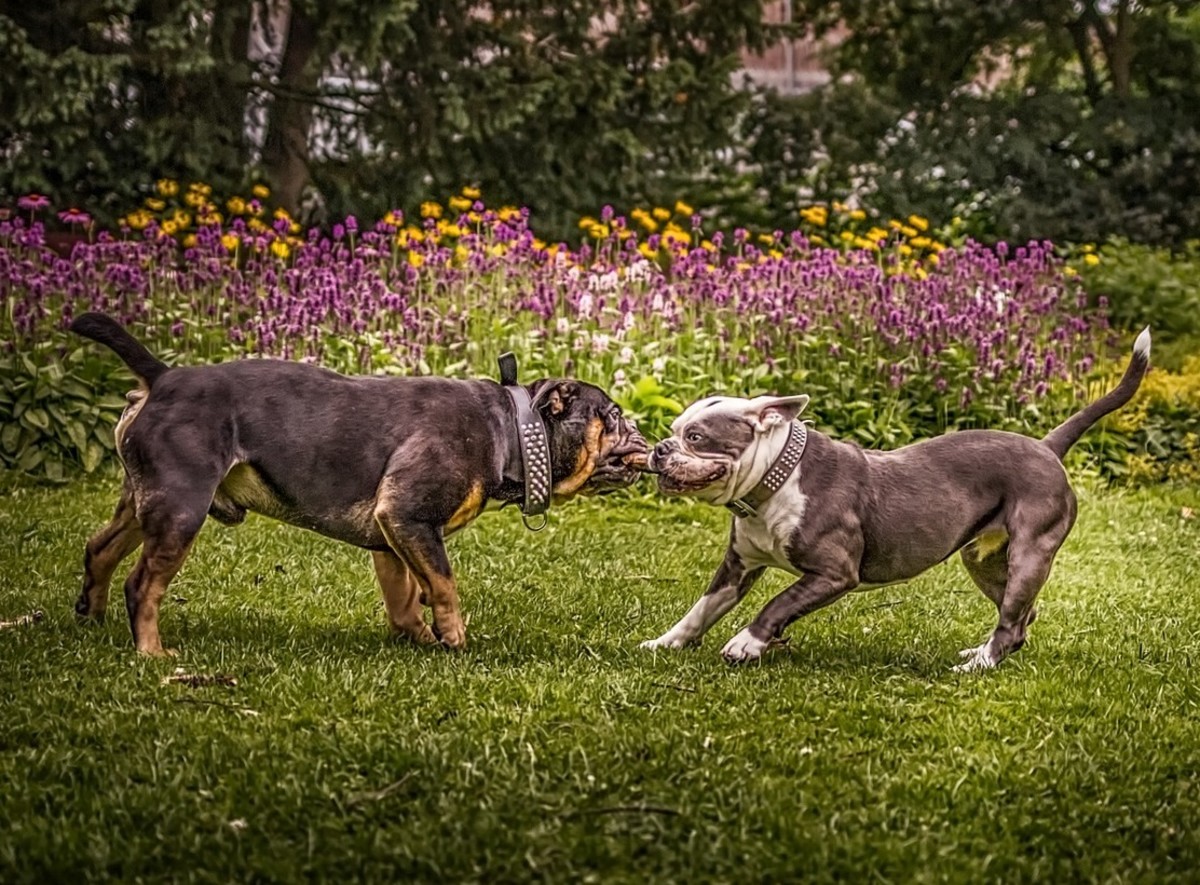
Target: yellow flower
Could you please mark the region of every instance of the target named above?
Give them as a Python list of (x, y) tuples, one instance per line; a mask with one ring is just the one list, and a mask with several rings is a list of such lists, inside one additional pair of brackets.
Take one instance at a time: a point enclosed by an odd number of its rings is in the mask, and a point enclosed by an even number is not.
[(472, 201), (471, 200), (459, 197), (451, 197), (448, 201), (449, 207), (459, 212), (463, 212), (470, 209), (472, 205)]
[(863, 237), (853, 237), (853, 243), (856, 248), (864, 250), (877, 251), (879, 247), (877, 242)]
[(866, 219), (866, 213), (862, 210), (857, 209), (849, 212), (848, 217), (854, 221), (861, 221)]
[(519, 217), (521, 213), (519, 208), (512, 206), (504, 206), (499, 210), (498, 215), (501, 220), (508, 221)]
[(194, 248), (197, 243), (197, 239), (196, 235), (190, 233), (184, 237), (183, 244), (185, 248)]
[(940, 262), (940, 256), (935, 253), (926, 257), (925, 261), (930, 264), (937, 266)]
[(599, 223), (596, 219), (590, 216), (582, 216), (579, 220), (577, 225), (579, 229), (586, 230), (594, 226)]
[(769, 234), (759, 234), (758, 237), (759, 242), (765, 245), (772, 245), (775, 241), (774, 236)]
[(931, 244), (929, 238), (921, 236), (922, 237), (914, 237), (910, 242), (912, 247), (920, 249), (928, 248)]
[(164, 197), (174, 196), (178, 192), (179, 184), (176, 180), (163, 178), (165, 179), (159, 179), (156, 183), (156, 189), (159, 194)]
[(423, 255), (419, 253), (410, 251), (408, 254), (408, 263), (417, 269), (423, 265), (425, 260)]
[(145, 202), (146, 207), (151, 210), (156, 212), (161, 211), (165, 208), (165, 204), (163, 200), (155, 198), (147, 198)]
[(299, 233), (301, 229), (301, 225), (296, 221), (292, 221), (289, 225), (289, 233), (295, 234)]
[(917, 236), (919, 232), (914, 228), (903, 224), (899, 229), (900, 231), (905, 237), (910, 238)]
[(1089, 266), (1093, 266), (1098, 265), (1101, 261), (1098, 255), (1088, 252), (1090, 253), (1085, 254), (1083, 258), (1084, 263)]
[(694, 207), (682, 201), (677, 201), (674, 208), (677, 214), (690, 217), (695, 213)]
[(866, 238), (875, 242), (887, 239), (889, 234), (887, 230), (874, 225), (866, 234)]
[(1078, 271), (1072, 266), (1068, 265), (1064, 267), (1064, 274), (1070, 277), (1074, 277), (1078, 276)]
[(290, 253), (290, 246), (284, 240), (276, 240), (271, 243), (270, 248), (271, 252), (277, 257), (281, 259), (286, 259)]
[(645, 257), (649, 259), (653, 259), (657, 256), (657, 251), (651, 248), (645, 243), (640, 243), (638, 246), (638, 251)]
[(922, 232), (927, 231), (929, 227), (929, 221), (923, 217), (913, 214), (908, 217), (908, 224)]
[(403, 218), (401, 213), (397, 212), (397, 210), (389, 210), (383, 218), (382, 221), (386, 224), (397, 227), (403, 224)]
[(268, 230), (268, 226), (260, 219), (254, 216), (247, 224), (248, 228), (252, 231), (257, 232), (262, 232)]
[(174, 235), (177, 230), (177, 226), (173, 220), (166, 220), (161, 226), (162, 233), (166, 235)]
[(191, 223), (191, 215), (182, 209), (177, 209), (173, 214), (172, 219), (178, 228), (181, 229), (188, 227)]
[(608, 225), (597, 223), (592, 225), (588, 231), (590, 236), (596, 239), (602, 239), (608, 236), (610, 232)]
[(631, 217), (645, 228), (648, 232), (652, 233), (658, 230), (659, 225), (651, 216), (650, 214), (643, 209), (636, 209), (631, 212)]
[(286, 209), (282, 207), (278, 207), (273, 214), (276, 219), (290, 219), (290, 215)]
[(462, 190), (462, 195), (472, 201), (480, 199), (481, 194), (480, 189), (473, 187), (464, 187)]
[(233, 196), (226, 201), (226, 206), (229, 212), (234, 215), (238, 215), (243, 214), (246, 210), (246, 204), (244, 199), (239, 196)]
[(827, 211), (824, 206), (812, 206), (801, 210), (800, 214), (803, 219), (816, 226), (825, 226), (827, 222)]
[(197, 219), (201, 224), (212, 225), (220, 225), (223, 221), (223, 216), (218, 211), (209, 211)]
[(252, 196), (260, 200), (266, 200), (270, 195), (270, 191), (268, 187), (262, 184), (256, 184), (251, 189)]
[(668, 209), (661, 207), (657, 207), (652, 210), (652, 217), (661, 222), (668, 220), (671, 216), (672, 213)]
[(190, 206), (198, 208), (204, 205), (206, 201), (206, 195), (200, 192), (194, 190), (190, 190), (183, 198), (185, 203)]
[(442, 207), (437, 202), (427, 201), (421, 204), (420, 209), (421, 216), (427, 218), (440, 218), (442, 214)]
[(221, 242), (225, 249), (230, 252), (235, 252), (240, 242), (238, 236), (233, 232), (222, 234)]
[(189, 185), (189, 192), (204, 196), (211, 194), (212, 187), (207, 184), (199, 182), (194, 182)]

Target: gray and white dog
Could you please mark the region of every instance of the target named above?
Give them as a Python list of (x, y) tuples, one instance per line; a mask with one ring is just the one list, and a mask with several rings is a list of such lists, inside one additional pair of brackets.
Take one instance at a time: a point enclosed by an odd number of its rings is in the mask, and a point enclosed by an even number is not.
[(958, 551), (971, 578), (999, 610), (999, 623), (983, 645), (962, 650), (961, 672), (993, 667), (1021, 646), (1036, 615), (1034, 601), (1049, 574), (1055, 556), (1075, 522), (1078, 507), (1061, 459), (1095, 421), (1131, 400), (1149, 366), (1150, 336), (1148, 328), (1137, 337), (1129, 366), (1116, 387), (1039, 440), (1013, 433), (987, 430), (958, 431), (888, 452), (861, 449), (810, 430), (796, 420), (810, 399), (806, 396), (742, 398), (712, 397), (694, 403), (672, 424), (672, 436), (656, 446), (648, 463), (664, 493), (692, 496), (734, 510), (728, 550), (709, 588), (685, 616), (661, 637), (641, 643), (644, 648), (675, 648), (694, 643), (741, 600), (767, 566), (785, 569), (800, 578), (768, 602), (754, 620), (725, 645), (722, 654), (730, 662), (757, 660), (791, 622), (856, 590), (908, 581)]

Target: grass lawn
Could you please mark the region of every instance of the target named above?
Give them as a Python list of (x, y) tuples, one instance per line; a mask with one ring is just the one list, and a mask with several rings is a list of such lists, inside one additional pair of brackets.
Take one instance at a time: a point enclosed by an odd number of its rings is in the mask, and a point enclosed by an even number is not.
[[(327, 879), (684, 881), (846, 880), (1195, 880), (1200, 864), (1200, 525), (1197, 489), (1161, 489), (1133, 493), (1080, 489), (1081, 517), (1039, 602), (1040, 617), (1025, 648), (994, 673), (953, 675), (958, 649), (981, 642), (996, 616), (956, 560), (907, 585), (858, 594), (791, 627), (791, 643), (759, 666), (729, 668), (718, 649), (787, 578), (775, 572), (697, 650), (653, 654), (636, 647), (674, 622), (703, 590), (724, 549), (727, 515), (702, 506), (634, 500), (576, 503), (558, 511), (543, 534), (527, 534), (513, 510), (487, 516), (450, 542), (471, 634), (465, 654), (414, 648), (389, 639), (367, 554), (254, 516), (240, 529), (208, 525), (163, 608), (163, 641), (181, 651), (174, 663), (140, 659), (133, 651), (117, 586), (106, 626), (82, 628), (73, 619), (85, 537), (108, 517), (117, 495), (114, 477), (49, 490), (9, 478), (0, 487), (0, 621), (43, 608), (42, 622), (0, 630), (0, 882), (106, 879), (221, 881)], [(161, 684), (174, 667), (237, 678), (235, 686)]]

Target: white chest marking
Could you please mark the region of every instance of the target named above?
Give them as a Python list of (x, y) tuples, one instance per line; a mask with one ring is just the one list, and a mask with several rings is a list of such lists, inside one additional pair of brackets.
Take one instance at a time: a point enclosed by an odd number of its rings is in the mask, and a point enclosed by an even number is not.
[(756, 516), (737, 519), (734, 550), (748, 567), (768, 566), (780, 568), (795, 574), (800, 573), (789, 560), (787, 551), (794, 533), (801, 526), (808, 501), (808, 497), (801, 493), (795, 478), (790, 478), (786, 484), (764, 504)]

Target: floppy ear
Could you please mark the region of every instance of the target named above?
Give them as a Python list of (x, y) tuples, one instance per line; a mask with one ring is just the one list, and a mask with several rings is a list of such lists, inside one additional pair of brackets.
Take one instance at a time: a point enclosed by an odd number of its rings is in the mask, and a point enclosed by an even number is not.
[(567, 410), (578, 394), (579, 386), (576, 382), (569, 380), (562, 380), (549, 383), (539, 391), (531, 406), (545, 415), (552, 417), (557, 417)]
[(809, 403), (808, 395), (800, 395), (781, 397), (762, 396), (749, 401), (747, 409), (747, 417), (758, 432), (764, 432), (779, 425), (793, 422)]

